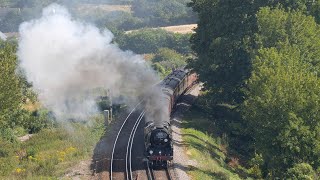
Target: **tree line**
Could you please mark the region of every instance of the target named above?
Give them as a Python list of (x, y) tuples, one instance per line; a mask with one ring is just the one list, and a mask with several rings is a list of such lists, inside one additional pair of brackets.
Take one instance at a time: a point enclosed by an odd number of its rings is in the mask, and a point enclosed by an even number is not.
[(279, 179), (315, 179), (319, 175), (320, 161), (320, 136), (319, 132), (320, 124), (319, 114), (320, 110), (319, 102), (320, 98), (319, 83), (320, 33), (320, 1), (296, 0), (280, 1), (266, 0), (258, 1), (222, 0), (194, 0), (189, 4), (199, 16), (197, 32), (191, 37), (192, 48), (197, 57), (189, 62), (188, 66), (199, 73), (200, 80), (204, 83), (205, 95), (199, 102), (200, 106), (216, 118), (216, 122), (230, 137), (231, 146), (237, 147), (239, 153), (245, 156), (249, 174), (256, 178)]
[[(42, 9), (52, 3), (58, 3), (67, 6), (73, 16), (93, 23), (101, 29), (106, 28), (116, 29), (125, 31), (128, 30), (149, 27), (153, 27), (183, 24), (196, 23), (196, 16), (192, 9), (186, 5), (190, 0), (128, 0), (119, 1), (111, 0), (113, 1), (99, 0), (42, 0), (0, 0), (0, 5), (3, 9), (10, 8), (9, 12), (4, 15), (4, 17), (0, 17), (0, 31), (5, 32), (17, 32), (21, 22), (32, 19), (41, 15)], [(87, 3), (106, 5), (131, 5), (131, 11), (129, 12), (120, 10), (112, 11), (107, 11), (100, 9), (88, 10), (84, 11), (78, 8), (80, 5)]]

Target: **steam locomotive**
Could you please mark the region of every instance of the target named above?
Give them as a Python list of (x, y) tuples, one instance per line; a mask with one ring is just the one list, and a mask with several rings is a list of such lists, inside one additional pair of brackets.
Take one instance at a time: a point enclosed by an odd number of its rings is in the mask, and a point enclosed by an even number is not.
[(151, 167), (167, 167), (167, 162), (173, 160), (173, 151), (172, 132), (170, 122), (170, 117), (172, 109), (174, 108), (180, 96), (190, 88), (196, 82), (197, 78), (196, 74), (184, 69), (178, 69), (171, 72), (166, 78), (157, 85), (157, 88), (160, 88), (161, 92), (161, 96), (160, 100), (164, 109), (162, 109), (161, 115), (167, 115), (166, 118), (154, 117), (145, 119), (144, 135), (145, 149), (145, 155)]

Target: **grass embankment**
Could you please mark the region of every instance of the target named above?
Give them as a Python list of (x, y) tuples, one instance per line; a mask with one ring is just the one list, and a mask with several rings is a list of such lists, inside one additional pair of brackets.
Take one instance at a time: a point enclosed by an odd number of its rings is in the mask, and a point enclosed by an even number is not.
[[(93, 119), (90, 127), (82, 123), (72, 123), (68, 124), (68, 128), (63, 127), (57, 128), (43, 129), (29, 140), (25, 142), (9, 142), (0, 139), (0, 179), (57, 179), (63, 175), (66, 170), (82, 160), (87, 159), (92, 156), (94, 146), (104, 132), (103, 121), (103, 117), (98, 117)], [(67, 124), (61, 124), (61, 126), (65, 126)]]
[(183, 120), (182, 129), (182, 136), (184, 141), (187, 145), (187, 153), (190, 159), (196, 161), (198, 165), (190, 167), (188, 174), (191, 175), (192, 179), (198, 180), (209, 179), (241, 179), (236, 173), (236, 169), (231, 167), (234, 165), (231, 163), (238, 163), (233, 161), (232, 161), (227, 164), (225, 159), (232, 159), (231, 157), (227, 157), (228, 152), (227, 151), (228, 147), (226, 138), (218, 135), (214, 132), (216, 132), (214, 123), (207, 117), (196, 109), (191, 107), (191, 111), (186, 114)]

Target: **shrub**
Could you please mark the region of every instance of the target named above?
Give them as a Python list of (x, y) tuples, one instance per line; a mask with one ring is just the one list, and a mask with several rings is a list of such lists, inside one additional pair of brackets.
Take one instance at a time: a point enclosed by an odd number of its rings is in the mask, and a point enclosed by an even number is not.
[(315, 173), (313, 169), (310, 164), (306, 163), (298, 163), (300, 164), (295, 164), (292, 168), (288, 169), (287, 173), (287, 177), (288, 179), (297, 180), (311, 180), (316, 179), (315, 177)]
[(176, 34), (160, 29), (144, 29), (135, 31), (125, 34), (118, 36), (115, 40), (119, 45), (121, 49), (127, 50), (131, 50), (136, 53), (141, 54), (151, 53), (155, 53), (161, 48), (169, 48), (174, 50), (182, 54), (187, 54), (191, 52), (189, 40), (190, 36), (189, 34)]

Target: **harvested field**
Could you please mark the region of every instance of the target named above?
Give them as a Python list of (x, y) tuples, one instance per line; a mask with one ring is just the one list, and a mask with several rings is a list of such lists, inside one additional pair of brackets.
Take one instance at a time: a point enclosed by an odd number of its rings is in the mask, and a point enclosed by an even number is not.
[(175, 26), (159, 27), (162, 29), (166, 30), (170, 32), (185, 34), (190, 33), (194, 33), (193, 28), (194, 30), (197, 26), (197, 24), (190, 24), (186, 25), (181, 25)]
[(79, 11), (85, 12), (92, 11), (103, 11), (107, 12), (116, 11), (120, 11), (131, 12), (131, 6), (129, 5), (110, 5), (104, 4), (106, 5), (100, 4), (82, 4), (75, 8)]
[[(163, 29), (170, 32), (184, 34), (190, 33), (194, 33), (194, 31), (193, 31), (197, 26), (197, 24), (186, 24), (188, 25), (184, 25), (170, 26), (154, 28), (150, 28), (153, 29)], [(137, 31), (139, 31), (139, 29), (135, 30), (126, 31), (125, 33), (129, 33)]]

